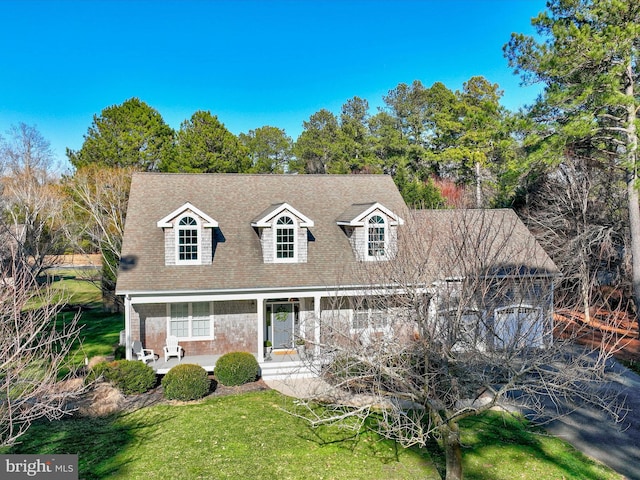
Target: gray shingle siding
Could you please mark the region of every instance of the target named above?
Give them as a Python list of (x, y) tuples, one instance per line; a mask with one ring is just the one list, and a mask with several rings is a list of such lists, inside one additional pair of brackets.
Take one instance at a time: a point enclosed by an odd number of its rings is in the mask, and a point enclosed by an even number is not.
[(176, 257), (175, 232), (173, 228), (164, 228), (165, 250), (164, 254), (165, 260), (165, 265), (176, 265)]
[(214, 233), (212, 228), (204, 228), (200, 225), (201, 233), (201, 254), (199, 258), (202, 265), (211, 265), (213, 258), (213, 233)]

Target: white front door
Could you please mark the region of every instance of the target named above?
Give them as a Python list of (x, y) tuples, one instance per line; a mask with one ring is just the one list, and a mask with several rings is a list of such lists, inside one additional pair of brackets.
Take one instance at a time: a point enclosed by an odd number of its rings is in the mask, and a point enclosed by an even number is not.
[(294, 313), (295, 311), (293, 303), (272, 303), (271, 314), (272, 343), (274, 349), (286, 349), (293, 348), (294, 334)]

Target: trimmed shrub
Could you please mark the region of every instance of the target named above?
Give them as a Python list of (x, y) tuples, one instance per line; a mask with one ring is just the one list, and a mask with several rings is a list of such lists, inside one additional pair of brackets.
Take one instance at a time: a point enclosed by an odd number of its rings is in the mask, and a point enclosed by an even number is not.
[(132, 360), (118, 360), (107, 363), (102, 373), (103, 377), (126, 395), (143, 393), (149, 390), (155, 386), (157, 379), (154, 370), (148, 365), (140, 361)]
[(170, 369), (161, 381), (164, 391), (164, 396), (168, 399), (172, 399), (186, 401), (199, 399), (205, 396), (209, 392), (210, 384), (210, 380), (205, 369), (198, 365), (192, 364), (180, 364)]
[(95, 381), (101, 377), (99, 376), (104, 376), (105, 371), (108, 369), (108, 362), (103, 360), (99, 362), (92, 365), (90, 362), (86, 378), (85, 379), (85, 383), (90, 383)]
[(231, 352), (223, 355), (216, 363), (214, 374), (216, 378), (221, 384), (227, 386), (236, 386), (255, 381), (259, 373), (259, 365), (255, 357), (251, 353), (245, 352)]

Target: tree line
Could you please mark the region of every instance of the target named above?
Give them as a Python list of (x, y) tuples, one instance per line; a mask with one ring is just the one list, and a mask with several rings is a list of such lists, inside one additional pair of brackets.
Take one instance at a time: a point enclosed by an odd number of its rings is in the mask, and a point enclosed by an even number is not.
[(426, 88), (418, 79), (410, 85), (401, 83), (383, 98), (385, 106), (372, 114), (367, 100), (357, 97), (346, 100), (338, 115), (322, 108), (303, 123), (303, 131), (294, 142), (282, 128), (264, 126), (236, 136), (214, 115), (207, 111), (197, 111), (175, 131), (166, 124), (158, 111), (136, 97), (104, 109), (99, 115), (95, 115), (79, 151), (67, 150), (67, 155), (74, 168), (80, 169), (89, 165), (132, 168), (143, 171), (201, 173), (299, 173), (322, 174), (386, 173), (392, 175), (409, 204), (413, 206), (441, 206), (451, 200), (436, 186), (438, 182), (449, 185), (451, 191), (472, 185), (474, 206), (493, 206), (511, 203), (515, 191), (512, 179), (518, 176), (505, 173), (515, 168), (519, 147), (514, 135), (517, 124), (514, 115), (500, 105), (502, 93), (497, 85), (482, 77), (473, 77), (458, 91), (452, 91), (440, 82)]
[[(514, 161), (521, 149), (513, 130), (515, 116), (500, 105), (501, 92), (498, 86), (481, 77), (473, 77), (458, 91), (452, 91), (440, 82), (426, 88), (418, 79), (410, 85), (400, 84), (384, 97), (385, 106), (373, 115), (366, 100), (356, 97), (346, 100), (339, 115), (323, 109), (310, 116), (297, 140), (293, 141), (282, 128), (264, 126), (236, 136), (214, 115), (207, 111), (197, 111), (176, 130), (170, 128), (156, 109), (136, 97), (108, 107), (94, 116), (79, 150), (67, 149), (66, 154), (75, 171), (57, 181), (49, 143), (32, 125), (16, 125), (1, 142), (5, 171), (5, 201), (12, 224), (25, 224), (28, 232), (24, 252), (33, 258), (36, 272), (45, 267), (52, 254), (67, 250), (102, 252), (104, 266), (103, 283), (105, 294), (117, 303), (113, 295), (127, 203), (129, 178), (132, 171), (203, 173), (322, 174), (344, 174), (375, 173), (392, 175), (407, 203), (412, 207), (477, 206), (496, 206), (512, 202), (521, 173), (513, 173), (520, 162)], [(33, 190), (28, 199), (12, 185)]]

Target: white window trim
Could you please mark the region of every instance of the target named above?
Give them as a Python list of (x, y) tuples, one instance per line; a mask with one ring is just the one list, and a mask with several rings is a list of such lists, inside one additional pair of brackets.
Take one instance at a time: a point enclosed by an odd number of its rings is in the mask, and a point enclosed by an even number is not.
[[(214, 323), (214, 302), (175, 302), (178, 303), (186, 303), (188, 306), (188, 329), (190, 336), (186, 337), (182, 336), (177, 337), (179, 341), (190, 341), (211, 340), (215, 340)], [(209, 329), (210, 335), (206, 336), (192, 336), (193, 328), (193, 303), (209, 303)], [(166, 328), (167, 336), (172, 335), (171, 330), (171, 303), (167, 303), (166, 306), (167, 317)]]
[[(176, 265), (202, 265), (202, 225), (200, 220), (197, 215), (194, 215), (189, 212), (186, 212), (175, 219), (175, 257)], [(196, 224), (197, 238), (197, 246), (198, 256), (196, 260), (180, 260), (180, 249), (179, 240), (181, 227), (179, 222), (186, 217), (189, 217), (195, 220)]]
[(162, 228), (173, 228), (173, 220), (181, 214), (186, 215), (191, 212), (201, 219), (202, 219), (206, 228), (216, 228), (219, 226), (218, 222), (188, 202), (157, 222), (157, 227)]
[[(273, 232), (273, 253), (274, 263), (298, 263), (299, 253), (298, 236), (299, 230), (298, 219), (294, 216), (288, 213), (282, 213), (282, 214), (274, 218), (272, 226)], [(292, 258), (278, 258), (277, 254), (278, 240), (278, 231), (279, 227), (278, 222), (282, 217), (288, 217), (293, 221), (293, 225), (287, 225), (286, 228), (292, 228), (294, 241), (293, 246), (294, 250), (294, 254)]]
[[(352, 333), (368, 330), (372, 332), (385, 332), (390, 329), (391, 325), (390, 316), (391, 318), (392, 313), (383, 309), (369, 307), (367, 308), (355, 308), (351, 309), (351, 316), (350, 329)], [(371, 319), (374, 314), (387, 315), (383, 326), (373, 326)], [(356, 327), (355, 324), (356, 314), (363, 314), (367, 313), (367, 325), (363, 327)]]
[(274, 220), (284, 215), (292, 216), (300, 221), (300, 226), (309, 228), (314, 226), (314, 222), (309, 218), (287, 203), (282, 203), (263, 217), (251, 223), (252, 226), (258, 228), (271, 228)]
[[(365, 219), (364, 226), (365, 230), (364, 237), (365, 235), (364, 248), (364, 257), (366, 261), (374, 261), (387, 260), (389, 257), (389, 218), (380, 212), (374, 212)], [(369, 231), (370, 227), (369, 220), (375, 216), (377, 216), (383, 219), (384, 237), (384, 255), (369, 255)]]

